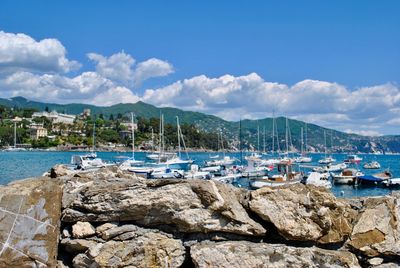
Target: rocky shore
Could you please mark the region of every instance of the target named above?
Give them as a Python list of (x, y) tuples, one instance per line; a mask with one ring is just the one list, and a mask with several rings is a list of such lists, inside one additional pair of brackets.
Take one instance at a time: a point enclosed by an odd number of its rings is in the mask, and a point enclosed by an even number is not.
[(124, 173), (114, 167), (83, 174), (72, 174), (61, 166), (57, 166), (51, 171), (51, 176), (18, 181), (0, 188), (0, 267), (399, 267), (400, 261), (400, 193), (395, 193), (390, 196), (347, 200), (335, 198), (328, 190), (311, 186), (297, 185), (273, 189), (267, 188), (251, 191), (212, 181), (188, 180), (148, 180)]

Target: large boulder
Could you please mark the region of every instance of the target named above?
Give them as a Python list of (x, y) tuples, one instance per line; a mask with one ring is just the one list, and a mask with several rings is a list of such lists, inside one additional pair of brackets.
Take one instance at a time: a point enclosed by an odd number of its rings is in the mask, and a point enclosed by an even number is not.
[(191, 257), (195, 267), (234, 268), (247, 267), (245, 268), (260, 267), (339, 267), (359, 267), (358, 261), (355, 255), (345, 251), (336, 251), (320, 249), (315, 247), (307, 248), (299, 248), (276, 244), (254, 243), (242, 241), (230, 241), (217, 243), (205, 242), (195, 245), (190, 248)]
[(193, 180), (186, 181), (182, 180), (147, 180), (130, 177), (126, 178), (124, 174), (112, 173), (102, 174), (103, 170), (92, 176), (92, 180), (88, 181), (83, 178), (74, 178), (66, 184), (64, 195), (62, 221), (67, 222), (85, 221), (93, 222), (130, 221), (147, 227), (164, 226), (175, 226), (175, 231), (189, 233), (197, 233), (221, 232), (253, 236), (263, 236), (266, 231), (260, 224), (251, 219), (240, 202), (243, 194), (242, 190), (229, 185), (218, 183), (213, 181)]
[(98, 243), (84, 253), (76, 255), (73, 261), (74, 266), (79, 267), (180, 267), (183, 263), (185, 259), (185, 249), (180, 240), (176, 240), (165, 234), (144, 229), (136, 226), (129, 225), (125, 230), (129, 233), (136, 229), (136, 234), (130, 236), (127, 240), (121, 241), (110, 240), (104, 243)]
[(38, 178), (14, 182), (6, 186), (0, 188), (0, 267), (55, 267), (57, 263), (57, 255), (59, 231), (59, 226), (61, 210), (61, 201), (62, 189), (58, 179), (42, 178)]
[(249, 205), (250, 209), (268, 223), (272, 223), (277, 229), (281, 236), (288, 240), (305, 241), (310, 241), (323, 244), (336, 243), (340, 243), (345, 241), (352, 231), (352, 223), (357, 213), (346, 202), (334, 197), (332, 193), (325, 189), (311, 185), (307, 186), (300, 184), (273, 188), (266, 187), (252, 192), (250, 196)]
[(347, 244), (351, 248), (356, 250), (368, 256), (372, 257), (381, 255), (390, 258), (400, 258), (400, 192), (391, 196), (383, 197), (369, 198), (365, 199), (361, 210)]

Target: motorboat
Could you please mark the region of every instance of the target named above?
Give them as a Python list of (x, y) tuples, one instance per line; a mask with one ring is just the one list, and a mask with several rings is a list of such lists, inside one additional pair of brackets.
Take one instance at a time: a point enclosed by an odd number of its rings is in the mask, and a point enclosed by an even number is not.
[(356, 155), (348, 155), (347, 159), (344, 160), (345, 163), (352, 164), (360, 164), (360, 163), (362, 160), (363, 159)]
[(200, 171), (198, 165), (191, 165), (190, 170), (184, 173), (184, 178), (187, 179), (207, 179), (207, 180), (211, 179), (212, 176), (210, 172), (204, 171)]
[(96, 153), (87, 153), (89, 154), (81, 155), (73, 155), (71, 159), (71, 164), (76, 168), (74, 169), (83, 170), (87, 170), (96, 169), (104, 167), (111, 165), (106, 163), (100, 158), (98, 158)]
[(205, 166), (228, 166), (233, 165), (236, 161), (236, 159), (229, 156), (225, 156), (224, 158), (220, 159), (214, 159), (209, 161), (205, 161)]
[(312, 158), (307, 156), (300, 156), (296, 158), (293, 160), (297, 163), (308, 163), (312, 162)]
[(301, 172), (294, 172), (292, 169), (292, 164), (290, 163), (280, 163), (282, 164), (278, 164), (277, 169), (279, 173), (275, 175), (262, 177), (263, 178), (258, 178), (251, 181), (250, 180), (250, 185), (252, 188), (256, 188), (256, 189), (268, 186), (269, 187), (275, 187), (293, 184), (301, 183), (301, 182), (303, 178), (303, 173)]
[(387, 187), (392, 188), (400, 188), (400, 178), (392, 178), (388, 179), (388, 180), (386, 184)]
[(226, 183), (232, 183), (236, 181), (238, 179), (242, 177), (242, 174), (238, 173), (226, 173), (225, 175), (219, 176), (215, 176), (211, 178), (212, 180), (221, 182)]
[(339, 174), (331, 174), (333, 181), (334, 184), (350, 184), (348, 185), (354, 184), (354, 182), (357, 176), (363, 176), (364, 174), (359, 171), (355, 169), (345, 169)]
[(146, 154), (146, 159), (154, 161), (166, 162), (168, 160), (173, 158), (177, 156), (177, 154), (172, 152), (165, 152), (161, 153), (157, 152), (153, 152), (153, 153)]
[(377, 161), (374, 161), (366, 163), (363, 165), (364, 170), (365, 169), (380, 169), (381, 167), (381, 166)]
[(327, 172), (339, 172), (347, 168), (347, 165), (344, 163), (340, 163), (338, 164), (333, 164), (335, 165), (328, 164), (327, 166), (321, 167), (315, 167), (314, 166), (313, 171), (322, 173)]
[(123, 161), (119, 166), (120, 169), (123, 170), (128, 170), (133, 167), (137, 167), (143, 165), (144, 163), (144, 161), (138, 160), (132, 157), (129, 157), (129, 158)]
[(324, 158), (319, 160), (318, 163), (321, 164), (330, 164), (336, 162), (336, 159), (332, 158), (334, 157), (328, 156), (330, 157), (326, 157)]
[(390, 171), (386, 170), (386, 171), (379, 173), (371, 175), (367, 175), (359, 176), (356, 177), (355, 184), (359, 186), (367, 186), (369, 185), (374, 186), (387, 183), (391, 180), (393, 176), (392, 175)]
[(268, 171), (269, 173), (273, 167), (272, 165), (272, 167), (265, 165), (261, 165), (263, 164), (258, 162), (260, 161), (251, 159), (247, 161), (247, 166), (243, 168), (243, 169), (241, 172), (243, 177), (252, 178), (259, 177), (263, 177), (268, 175)]
[(305, 181), (306, 184), (310, 184), (313, 185), (330, 189), (332, 186), (331, 182), (329, 181), (330, 175), (329, 173), (310, 172), (307, 177)]
[(168, 167), (167, 167), (165, 168), (157, 168), (153, 170), (150, 174), (150, 177), (154, 179), (183, 179), (184, 177), (184, 170), (172, 169)]

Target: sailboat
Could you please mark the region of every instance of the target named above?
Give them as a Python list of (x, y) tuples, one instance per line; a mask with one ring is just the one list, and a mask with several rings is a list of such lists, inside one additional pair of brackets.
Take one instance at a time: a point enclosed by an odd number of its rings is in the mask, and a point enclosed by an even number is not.
[(325, 152), (325, 156), (324, 158), (319, 160), (318, 162), (321, 164), (330, 164), (334, 162), (336, 162), (336, 158), (335, 160), (332, 156), (327, 156), (327, 150), (326, 135), (326, 131), (324, 131), (324, 140)]
[(14, 124), (14, 142), (13, 146), (7, 147), (9, 148), (4, 149), (4, 151), (9, 152), (15, 152), (22, 151), (26, 151), (26, 149), (24, 148), (18, 148), (16, 144), (17, 140), (16, 130), (16, 126), (17, 122), (19, 122), (21, 119), (17, 117), (12, 120)]
[(93, 144), (91, 152), (87, 154), (83, 155), (73, 155), (71, 159), (71, 164), (78, 170), (90, 170), (97, 169), (111, 165), (106, 163), (102, 160), (103, 159), (97, 157), (97, 155), (95, 151), (95, 133), (96, 125), (94, 120), (93, 127)]
[(250, 156), (246, 156), (245, 159), (245, 160), (249, 161), (260, 162), (262, 156), (257, 152), (260, 152), (260, 135), (259, 124), (257, 127), (257, 148), (256, 152), (253, 152)]
[(136, 160), (135, 157), (135, 136), (134, 119), (134, 115), (135, 114), (131, 113), (131, 126), (132, 144), (132, 156), (121, 163), (120, 168), (124, 170), (126, 170), (131, 167), (134, 166), (141, 165), (145, 162), (144, 161)]
[(231, 156), (226, 156), (225, 153), (223, 142), (223, 136), (221, 132), (220, 134), (220, 138), (218, 141), (218, 149), (221, 148), (221, 150), (223, 153), (223, 157), (222, 159), (218, 158), (211, 158), (211, 160), (207, 161), (205, 161), (205, 166), (207, 167), (226, 166), (232, 165), (235, 163), (236, 159), (229, 157)]
[[(307, 155), (304, 151), (304, 141), (303, 132), (303, 128), (301, 128), (301, 155), (295, 159), (295, 162), (300, 163), (308, 163), (312, 162), (312, 158), (308, 156)], [(305, 146), (307, 152), (307, 137), (306, 139)], [(307, 136), (307, 124), (306, 126), (306, 138)]]
[[(280, 158), (274, 158), (276, 152), (280, 153), (280, 149), (279, 140), (278, 131), (276, 123), (276, 119), (273, 112), (272, 125), (272, 145), (271, 152), (272, 158), (265, 160), (265, 164), (272, 165), (278, 164), (282, 161), (281, 160)], [(275, 151), (275, 136), (276, 138), (276, 143), (277, 151)]]
[[(193, 163), (193, 160), (190, 159), (187, 151), (184, 139), (181, 128), (179, 122), (179, 118), (180, 117), (176, 116), (177, 128), (177, 134), (178, 148), (178, 152), (177, 156), (167, 160), (164, 164), (171, 167), (172, 165), (174, 168), (178, 168), (187, 170), (189, 165)], [(181, 140), (186, 154), (186, 159), (182, 159), (181, 150)]]
[(176, 157), (176, 154), (171, 152), (165, 152), (164, 147), (165, 142), (164, 139), (164, 118), (163, 114), (160, 114), (159, 134), (159, 147), (158, 152), (153, 152), (149, 154), (145, 155), (148, 160), (156, 161), (159, 163), (164, 162), (172, 158)]

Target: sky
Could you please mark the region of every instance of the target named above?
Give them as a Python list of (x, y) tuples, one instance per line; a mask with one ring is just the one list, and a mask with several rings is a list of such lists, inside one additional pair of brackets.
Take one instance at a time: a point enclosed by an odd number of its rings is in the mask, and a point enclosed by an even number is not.
[(222, 1), (36, 1), (2, 0), (0, 4), (0, 97), (22, 96), (34, 100), (61, 103), (77, 102), (104, 105), (142, 101), (159, 106), (169, 106), (212, 114), (231, 120), (265, 118), (273, 113), (344, 131), (366, 135), (400, 134), (400, 15), (400, 1), (340, 1)]

